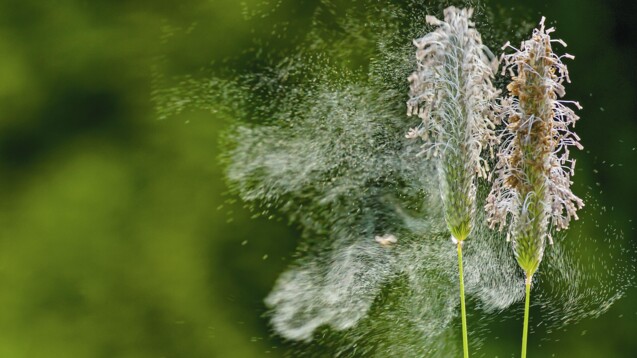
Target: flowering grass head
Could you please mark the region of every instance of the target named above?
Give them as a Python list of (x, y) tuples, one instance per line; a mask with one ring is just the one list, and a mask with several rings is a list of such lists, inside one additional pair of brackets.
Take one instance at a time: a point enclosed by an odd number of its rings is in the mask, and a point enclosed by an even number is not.
[(569, 155), (569, 147), (582, 148), (578, 136), (570, 129), (579, 118), (567, 104), (581, 108), (577, 102), (560, 100), (565, 94), (564, 81), (570, 82), (567, 67), (562, 62), (562, 58), (575, 58), (567, 54), (559, 56), (553, 52), (552, 45), (556, 43), (566, 46), (565, 42), (549, 37), (554, 28), (545, 29), (543, 17), (538, 28), (534, 30), (531, 39), (523, 42), (519, 50), (507, 43), (504, 48), (512, 48), (514, 52), (503, 56), (503, 74), (509, 71), (512, 81), (507, 87), (509, 94), (499, 105), (498, 113), (505, 126), (501, 136), (502, 142), (496, 169), (496, 176), (486, 206), (490, 226), (502, 228), (508, 224), (508, 237), (512, 238), (514, 255), (529, 279), (537, 269), (542, 259), (546, 237), (551, 241), (549, 227), (559, 230), (567, 228), (571, 219), (577, 219), (576, 211), (584, 205), (582, 200), (573, 194), (570, 188), (575, 162)]
[(409, 115), (418, 115), (421, 119), (420, 125), (408, 131), (407, 138), (421, 138), (424, 142), (421, 153), (438, 161), (437, 166), (440, 178), (441, 192), (446, 222), (455, 240), (462, 241), (470, 234), (475, 210), (475, 176), (486, 177), (489, 170), (487, 162), (481, 155), (484, 149), (490, 149), (498, 141), (494, 132), (495, 125), (491, 105), (499, 93), (492, 84), (495, 67), (492, 54), (482, 42), (480, 34), (471, 20), (473, 10), (450, 7), (444, 11), (445, 21), (439, 20), (432, 16), (427, 16), (426, 21), (437, 29), (414, 41), (416, 47), (417, 69), (410, 76), (410, 98), (407, 103)]

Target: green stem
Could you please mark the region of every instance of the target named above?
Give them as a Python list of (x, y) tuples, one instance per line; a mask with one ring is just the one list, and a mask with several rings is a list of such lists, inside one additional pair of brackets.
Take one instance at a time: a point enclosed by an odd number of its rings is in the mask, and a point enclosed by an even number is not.
[(463, 342), (463, 346), (464, 358), (468, 358), (469, 357), (467, 328), (466, 315), (465, 299), (464, 290), (463, 265), (462, 254), (462, 241), (459, 240), (457, 244), (458, 262), (459, 272), (460, 290), (461, 310)]
[(523, 331), (522, 344), (522, 348), (521, 357), (526, 358), (527, 347), (528, 325), (529, 317), (530, 295), (530, 290), (531, 286), (532, 276), (526, 275), (525, 284), (526, 288), (525, 301), (524, 322)]

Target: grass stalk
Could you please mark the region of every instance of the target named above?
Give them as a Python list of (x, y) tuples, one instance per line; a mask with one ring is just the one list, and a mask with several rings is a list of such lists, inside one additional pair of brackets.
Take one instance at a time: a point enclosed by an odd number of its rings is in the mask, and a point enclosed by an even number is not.
[(522, 343), (521, 357), (526, 358), (527, 354), (527, 346), (528, 328), (529, 314), (530, 298), (530, 294), (531, 280), (532, 276), (526, 275), (525, 284), (526, 288), (525, 299), (524, 322), (523, 330)]
[(464, 358), (469, 358), (468, 341), (467, 325), (466, 316), (466, 308), (465, 303), (464, 284), (463, 267), (462, 250), (462, 245), (463, 241), (457, 241), (458, 264), (459, 272), (460, 292), (461, 312), (462, 328), (463, 346)]

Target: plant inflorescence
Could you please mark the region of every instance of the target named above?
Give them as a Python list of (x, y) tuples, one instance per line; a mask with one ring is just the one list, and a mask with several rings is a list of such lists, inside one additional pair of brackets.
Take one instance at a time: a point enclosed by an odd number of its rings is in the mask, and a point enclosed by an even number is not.
[(514, 52), (503, 56), (503, 72), (509, 71), (512, 81), (507, 87), (509, 95), (500, 102), (499, 113), (505, 125), (496, 168), (496, 178), (485, 207), (490, 225), (503, 227), (508, 224), (507, 235), (511, 240), (515, 257), (525, 274), (526, 296), (522, 356), (526, 357), (526, 349), (530, 288), (533, 276), (537, 270), (543, 257), (547, 239), (551, 240), (549, 227), (554, 227), (558, 230), (566, 229), (571, 219), (577, 219), (576, 211), (584, 206), (584, 202), (570, 191), (571, 177), (574, 173), (575, 161), (569, 158), (569, 147), (573, 146), (582, 150), (579, 138), (571, 129), (579, 118), (566, 104), (571, 103), (580, 108), (577, 102), (560, 100), (565, 94), (564, 81), (570, 81), (567, 68), (562, 62), (562, 58), (574, 59), (570, 54), (559, 56), (553, 52), (552, 45), (556, 43), (566, 46), (565, 42), (549, 37), (554, 28), (546, 28), (542, 17), (539, 28), (534, 29), (531, 39), (523, 41), (519, 50), (508, 44), (503, 48), (512, 48)]
[(407, 115), (417, 114), (421, 119), (420, 125), (410, 130), (406, 138), (420, 138), (424, 141), (422, 154), (435, 159), (445, 220), (453, 241), (457, 245), (464, 356), (468, 358), (468, 347), (462, 253), (463, 242), (468, 238), (474, 225), (476, 202), (476, 176), (487, 178), (489, 170), (488, 160), (482, 156), (485, 151), (493, 156), (493, 147), (497, 141), (495, 133), (495, 118), (492, 108), (498, 93), (492, 82), (497, 64), (492, 53), (482, 42), (481, 36), (471, 19), (473, 9), (459, 9), (452, 6), (444, 10), (444, 22), (432, 16), (426, 16), (427, 23), (436, 26), (435, 30), (414, 41), (416, 48), (417, 69), (410, 77), (410, 98), (407, 104)]

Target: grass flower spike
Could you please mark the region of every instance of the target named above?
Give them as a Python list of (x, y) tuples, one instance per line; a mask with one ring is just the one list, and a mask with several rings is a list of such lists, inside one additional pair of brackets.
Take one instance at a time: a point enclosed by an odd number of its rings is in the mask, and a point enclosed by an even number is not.
[(489, 169), (487, 161), (480, 156), (484, 148), (491, 148), (497, 141), (491, 106), (498, 93), (491, 82), (494, 70), (493, 54), (482, 43), (480, 35), (470, 20), (473, 10), (450, 7), (445, 10), (445, 22), (428, 15), (426, 19), (430, 25), (439, 26), (436, 30), (415, 41), (418, 69), (408, 78), (411, 83), (408, 105), (408, 115), (418, 115), (422, 120), (419, 126), (409, 131), (407, 138), (422, 138), (424, 142), (422, 154), (437, 160), (446, 221), (450, 231), (457, 241), (464, 241), (471, 231), (475, 207), (475, 176), (486, 177)]
[(439, 20), (432, 16), (427, 16), (426, 21), (437, 29), (414, 41), (416, 47), (417, 69), (410, 77), (410, 98), (407, 103), (409, 115), (418, 115), (421, 119), (420, 125), (408, 131), (407, 138), (420, 138), (424, 141), (422, 154), (436, 161), (446, 223), (452, 236), (452, 241), (457, 245), (459, 265), (464, 355), (468, 357), (468, 350), (462, 264), (462, 244), (471, 232), (475, 214), (476, 176), (486, 178), (489, 171), (487, 161), (481, 156), (485, 149), (492, 153), (491, 147), (498, 142), (494, 131), (496, 118), (492, 116), (492, 103), (499, 93), (491, 83), (498, 64), (491, 52), (482, 43), (481, 37), (471, 21), (472, 9), (461, 9), (450, 7), (444, 10), (445, 21)]
[(526, 357), (526, 344), (530, 288), (533, 275), (537, 270), (542, 259), (546, 240), (551, 241), (549, 227), (559, 230), (567, 228), (571, 219), (577, 219), (576, 211), (583, 206), (583, 201), (572, 193), (570, 188), (575, 162), (569, 158), (569, 147), (574, 146), (580, 149), (579, 138), (570, 128), (579, 118), (567, 104), (581, 108), (577, 102), (560, 100), (565, 94), (564, 81), (570, 82), (567, 67), (561, 62), (562, 58), (575, 58), (567, 54), (559, 56), (552, 51), (552, 44), (557, 43), (566, 46), (565, 42), (549, 37), (554, 28), (545, 29), (543, 17), (538, 28), (534, 30), (531, 39), (524, 41), (519, 50), (507, 43), (504, 48), (512, 48), (515, 52), (503, 56), (503, 74), (508, 71), (513, 80), (507, 87), (510, 95), (501, 101), (498, 112), (506, 127), (502, 134), (501, 150), (498, 156), (495, 179), (485, 207), (491, 227), (507, 228), (517, 262), (525, 272), (526, 296), (522, 356)]

